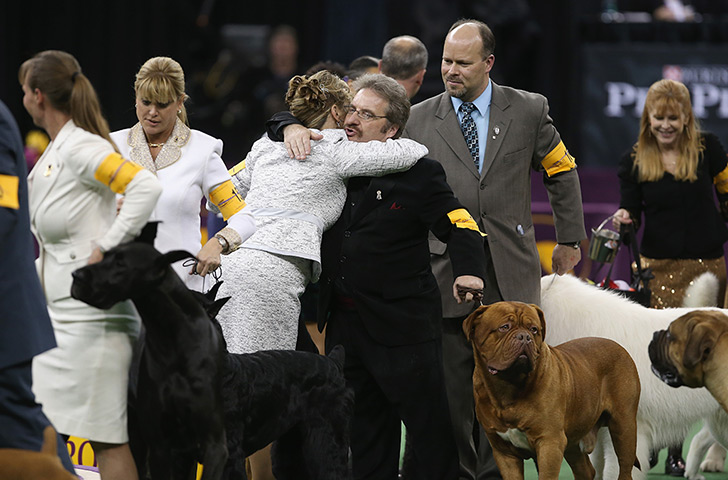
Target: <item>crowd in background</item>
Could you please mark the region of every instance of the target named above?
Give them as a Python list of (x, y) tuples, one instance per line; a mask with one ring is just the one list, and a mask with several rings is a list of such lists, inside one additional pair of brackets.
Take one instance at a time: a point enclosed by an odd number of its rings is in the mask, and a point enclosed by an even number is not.
[[(321, 261), (329, 302), (328, 330), (355, 353), (347, 358), (347, 377), (366, 404), (381, 413), (356, 411), (351, 445), (357, 478), (391, 475), (398, 459), (399, 421), (408, 424), (413, 452), (408, 466), (412, 478), (500, 478), (473, 412), (471, 347), (462, 338), (461, 323), (473, 305), (461, 305), (456, 286), (479, 289), (486, 304), (506, 299), (539, 303), (539, 280), (542, 272), (530, 210), (532, 170), (543, 176), (555, 220), (556, 244), (552, 253), (552, 271), (565, 275), (581, 260), (581, 241), (586, 240), (577, 163), (552, 119), (546, 97), (513, 87), (534, 82), (534, 64), (522, 59), (534, 55), (541, 32), (530, 2), (460, 2), (457, 17), (463, 13), (489, 20), (492, 29), (477, 21), (450, 21), (452, 14), (441, 2), (429, 1), (411, 21), (433, 34), (393, 36), (379, 46), (339, 64), (343, 42), (327, 43), (332, 53), (308, 64), (302, 64), (300, 31), (288, 25), (263, 30), (221, 31), (233, 43), (221, 49), (210, 67), (187, 77), (194, 113), (188, 123), (184, 75), (176, 61), (153, 68), (179, 70), (183, 83), (176, 90), (144, 87), (146, 62), (137, 74), (133, 90), (117, 93), (129, 106), (122, 110), (125, 117), (135, 111), (138, 123), (111, 135), (94, 102), (87, 106), (97, 118), (90, 127), (71, 113), (79, 111), (46, 94), (50, 88), (38, 70), (47, 58), (58, 55), (65, 63), (71, 90), (89, 81), (74, 58), (57, 54), (32, 57), (18, 73), (25, 97), (23, 105), (36, 125), (49, 134), (31, 130), (26, 137), (25, 157), (32, 169), (35, 158), (43, 161), (30, 176), (34, 190), (45, 189), (53, 194), (52, 178), (63, 159), (70, 164), (72, 154), (58, 148), (44, 155), (48, 139), (62, 146), (67, 137), (85, 149), (79, 172), (78, 195), (90, 197), (98, 209), (95, 225), (106, 225), (111, 233), (94, 232), (92, 244), (84, 244), (83, 260), (98, 261), (105, 251), (137, 232), (145, 218), (165, 218), (196, 230), (192, 237), (200, 262), (191, 269), (178, 272), (193, 288), (205, 289), (193, 274), (204, 276), (219, 267), (221, 254), (233, 254), (256, 229), (237, 191), (259, 192), (238, 170), (234, 184), (224, 171), (244, 158), (254, 143), (279, 158), (309, 156), (309, 131), (280, 116), (273, 127), (265, 121), (292, 107), (291, 78), (322, 79), (321, 70), (334, 73), (354, 88), (353, 96), (330, 106), (331, 117), (315, 128), (343, 129), (351, 141), (388, 141), (403, 136), (421, 143), (437, 163), (422, 161), (406, 173), (423, 185), (432, 180), (432, 188), (395, 199), (420, 205), (437, 197), (448, 209), (423, 207), (417, 220), (399, 219), (407, 236), (395, 237), (384, 219), (372, 216), (371, 224), (357, 225), (354, 206), (374, 192), (382, 200), (378, 180), (351, 180), (340, 220), (323, 236), (323, 260), (301, 253), (297, 248), (242, 246), (251, 263), (283, 259), (277, 269), (300, 274), (288, 289), (297, 298), (288, 309), (295, 322), (301, 306), (296, 301), (309, 282), (318, 278)], [(709, 259), (718, 271), (725, 290), (725, 140), (699, 130), (686, 91), (660, 93), (670, 99), (657, 103), (648, 96), (637, 141), (620, 163), (621, 209), (615, 214), (615, 223), (628, 223), (644, 215), (643, 261), (661, 275), (655, 281), (666, 282), (677, 269), (694, 274), (686, 265)], [(403, 257), (429, 274), (419, 277), (418, 293), (439, 284), (441, 314), (433, 318), (429, 337), (405, 322), (397, 330), (371, 326), (377, 317), (403, 318), (404, 304), (389, 309), (401, 299), (329, 273), (343, 271), (348, 263), (369, 265), (374, 257), (360, 245), (352, 250), (348, 239), (359, 227), (363, 235), (372, 235), (372, 245), (390, 245), (381, 255), (410, 240), (414, 249)], [(43, 355), (33, 374), (44, 380), (38, 395), (49, 406), (49, 418), (63, 434), (85, 435), (93, 441), (109, 478), (130, 467), (126, 436), (78, 423), (62, 403), (70, 401), (49, 378), (79, 362), (68, 357), (70, 343)], [(655, 247), (656, 223), (679, 216), (691, 216), (663, 199), (672, 190), (699, 181), (687, 194), (696, 196), (695, 206), (706, 212), (714, 204), (712, 185), (716, 183), (721, 206), (706, 214), (705, 225), (683, 227), (685, 232), (722, 227), (711, 245), (684, 243), (667, 250)], [(413, 373), (405, 369), (397, 374), (398, 385), (407, 384), (421, 393), (448, 394), (435, 412), (418, 409), (399, 396), (407, 394), (380, 379), (393, 373), (371, 366), (371, 359), (425, 357), (437, 370), (425, 386), (403, 381)], [(158, 204), (188, 171), (166, 180), (158, 170), (172, 166), (194, 145), (205, 159), (204, 173), (193, 181), (198, 188), (182, 192), (193, 215), (180, 221), (179, 201)], [(57, 288), (57, 280), (41, 278), (61, 346), (74, 330), (73, 315), (92, 318), (101, 330), (109, 318), (49, 289)], [(54, 246), (69, 239), (57, 238), (52, 220), (34, 216), (41, 204), (32, 199), (29, 207), (43, 262), (56, 262), (40, 273), (70, 274), (68, 262), (58, 260), (68, 252)], [(712, 14), (709, 7), (645, 1), (616, 9), (641, 9), (660, 21), (697, 21), (699, 16)], [(201, 202), (221, 211), (230, 227), (203, 245), (197, 226)], [(88, 189), (105, 171), (127, 165), (118, 152), (143, 167), (125, 173), (123, 185), (108, 181), (109, 191)], [(120, 363), (122, 370), (130, 361), (134, 325), (121, 334), (126, 351)], [(384, 174), (398, 188), (407, 179), (387, 170), (356, 173), (357, 178)], [(196, 17), (198, 27), (207, 28), (215, 11), (214, 1)], [(124, 227), (106, 213), (116, 194), (126, 194), (117, 207)], [(258, 50), (241, 53), (234, 44), (252, 38), (258, 42)], [(421, 426), (440, 418), (437, 442)], [(434, 458), (431, 448), (442, 441), (456, 448)], [(653, 307), (676, 306), (655, 293)], [(443, 88), (426, 83), (439, 70)], [(397, 118), (390, 107), (401, 104), (407, 113)], [(263, 216), (271, 215), (264, 201), (254, 211)], [(125, 390), (125, 379), (114, 384), (117, 397)], [(113, 314), (130, 322), (133, 316), (125, 310)], [(448, 25), (423, 25), (425, 17)], [(386, 438), (376, 450), (370, 446), (377, 438)], [(69, 192), (54, 192), (68, 203)], [(318, 234), (335, 224), (333, 216)], [(112, 137), (120, 148), (107, 148)], [(71, 265), (80, 266), (74, 252)], [(404, 262), (396, 272), (408, 272)], [(295, 348), (295, 338), (283, 348)], [(447, 11), (448, 15), (432, 16), (431, 13)]]

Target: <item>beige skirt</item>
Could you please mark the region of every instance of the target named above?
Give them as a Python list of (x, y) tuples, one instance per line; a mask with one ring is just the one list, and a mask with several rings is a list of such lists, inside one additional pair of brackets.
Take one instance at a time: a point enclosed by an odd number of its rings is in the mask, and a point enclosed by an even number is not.
[(653, 259), (641, 256), (641, 261), (643, 268), (650, 268), (655, 277), (648, 283), (651, 290), (651, 307), (660, 309), (665, 308), (674, 308), (683, 306), (686, 290), (692, 283), (695, 278), (708, 271), (716, 275), (718, 279), (720, 287), (716, 305), (722, 307), (725, 301), (726, 287), (726, 266), (724, 257), (713, 259)]
[[(131, 361), (133, 344), (138, 334), (139, 319), (122, 316), (102, 319), (89, 319), (78, 321), (58, 320), (58, 311), (49, 308), (58, 347), (33, 358), (33, 390), (45, 413), (60, 433), (79, 437), (98, 442), (120, 444), (128, 442), (127, 425), (127, 398), (128, 372)], [(80, 302), (69, 299), (55, 304), (74, 304), (71, 308), (78, 314), (81, 308), (75, 308)], [(87, 306), (89, 312), (103, 312)]]

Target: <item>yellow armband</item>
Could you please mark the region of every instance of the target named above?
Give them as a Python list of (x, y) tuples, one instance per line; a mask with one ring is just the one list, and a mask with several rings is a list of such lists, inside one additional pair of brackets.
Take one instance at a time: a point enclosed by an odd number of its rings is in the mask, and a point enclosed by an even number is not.
[(95, 173), (95, 179), (108, 186), (114, 192), (118, 194), (123, 194), (129, 184), (139, 171), (143, 170), (143, 167), (129, 160), (124, 158), (118, 153), (111, 153), (100, 164)]
[(541, 163), (549, 177), (562, 172), (566, 172), (572, 170), (576, 167), (575, 159), (569, 153), (562, 141), (560, 141), (558, 145), (548, 153)]
[(0, 207), (10, 208), (15, 210), (19, 209), (19, 200), (18, 196), (19, 180), (17, 176), (4, 175), (0, 174)]
[(233, 176), (244, 169), (245, 169), (245, 159), (227, 171), (229, 172), (230, 176)]
[(226, 221), (233, 215), (245, 207), (245, 203), (240, 196), (234, 186), (231, 180), (227, 180), (214, 189), (210, 194), (210, 201), (219, 209), (223, 216), (223, 219)]
[(713, 182), (718, 192), (722, 194), (728, 193), (728, 165), (725, 169), (715, 176)]
[(467, 210), (463, 208), (451, 211), (447, 214), (452, 224), (459, 228), (464, 228), (473, 230), (479, 233), (483, 236), (487, 235), (483, 233), (478, 228), (477, 224)]

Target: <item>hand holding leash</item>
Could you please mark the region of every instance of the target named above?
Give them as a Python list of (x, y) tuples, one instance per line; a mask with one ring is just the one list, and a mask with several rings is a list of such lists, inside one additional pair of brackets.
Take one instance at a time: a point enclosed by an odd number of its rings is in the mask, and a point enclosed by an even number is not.
[(460, 303), (473, 301), (479, 304), (482, 303), (484, 284), (483, 280), (478, 277), (467, 275), (456, 277), (453, 288), (453, 293), (457, 302)]

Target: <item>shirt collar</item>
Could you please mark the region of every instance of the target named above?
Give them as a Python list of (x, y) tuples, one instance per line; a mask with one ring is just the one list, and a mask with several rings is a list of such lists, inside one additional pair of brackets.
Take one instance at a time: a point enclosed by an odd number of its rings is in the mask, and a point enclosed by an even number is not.
[[(483, 116), (489, 109), (491, 103), (492, 97), (492, 82), (488, 78), (488, 84), (486, 88), (481, 95), (472, 102), (476, 107), (479, 113)], [(460, 106), (464, 103), (461, 99), (451, 96), (451, 100), (455, 111), (459, 113)]]

